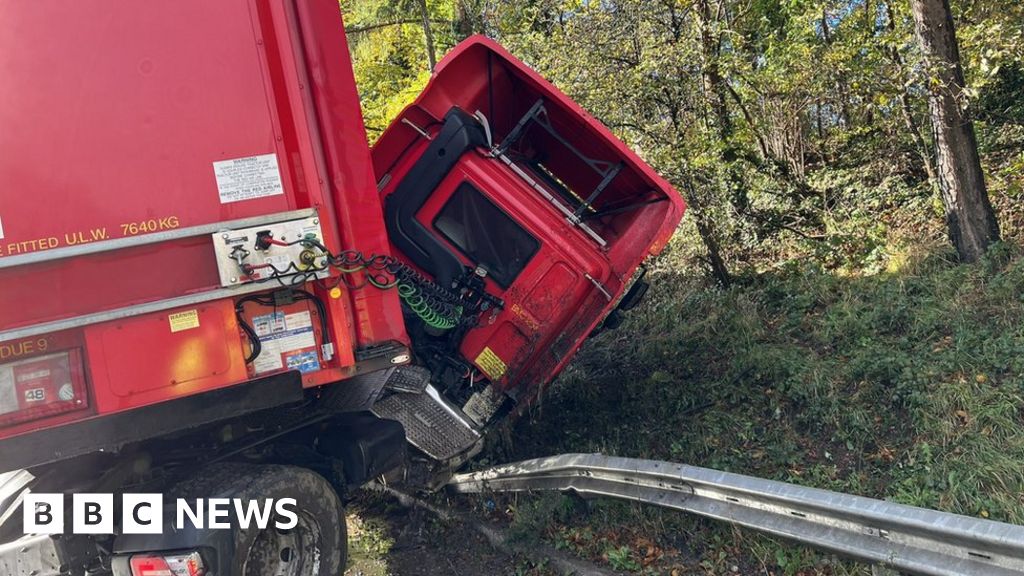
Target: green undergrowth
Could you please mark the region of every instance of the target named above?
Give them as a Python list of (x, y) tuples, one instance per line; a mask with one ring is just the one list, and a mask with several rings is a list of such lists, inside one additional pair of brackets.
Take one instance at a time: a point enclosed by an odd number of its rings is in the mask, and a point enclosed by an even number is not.
[[(488, 459), (516, 459), (570, 452), (593, 452), (687, 463), (1002, 521), (1024, 524), (1024, 256), (1017, 246), (996, 246), (982, 264), (958, 266), (946, 248), (889, 250), (881, 266), (869, 273), (837, 272), (800, 260), (740, 280), (725, 291), (683, 271), (670, 249), (652, 276), (654, 284), (648, 299), (619, 330), (593, 338), (538, 406), (519, 422), (510, 443), (491, 449)], [(865, 569), (831, 561), (828, 557), (720, 525), (661, 510), (605, 502), (581, 504), (556, 495), (546, 500), (520, 500), (514, 517), (525, 533), (542, 537), (627, 572), (816, 574), (858, 573)], [(663, 554), (652, 561), (648, 545)]]

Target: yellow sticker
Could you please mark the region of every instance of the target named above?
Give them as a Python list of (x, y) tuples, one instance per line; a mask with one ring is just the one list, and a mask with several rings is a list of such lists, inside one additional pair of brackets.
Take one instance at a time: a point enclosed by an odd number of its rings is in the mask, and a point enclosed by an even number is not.
[(342, 294), (342, 290), (338, 287), (335, 287), (330, 290), (329, 295), (332, 299), (337, 299), (341, 298)]
[(198, 328), (200, 324), (197, 310), (191, 310), (183, 312), (175, 313), (168, 316), (170, 327), (172, 333)]
[(503, 376), (507, 370), (507, 366), (504, 361), (493, 352), (489, 347), (485, 347), (478, 356), (475, 361), (479, 368), (492, 380), (498, 380)]

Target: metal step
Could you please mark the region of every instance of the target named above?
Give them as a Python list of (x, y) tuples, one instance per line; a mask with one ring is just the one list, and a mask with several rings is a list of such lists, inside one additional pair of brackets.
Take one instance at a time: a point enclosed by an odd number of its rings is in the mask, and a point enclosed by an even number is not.
[(431, 376), (430, 371), (423, 367), (411, 365), (396, 367), (389, 376), (385, 385), (387, 389), (397, 392), (403, 393), (420, 394), (424, 392), (430, 381)]
[(432, 385), (427, 385), (422, 393), (395, 393), (386, 397), (375, 404), (372, 410), (378, 417), (399, 421), (403, 425), (409, 442), (432, 458), (444, 462), (450, 460), (472, 448), (480, 439), (480, 435), (473, 425), (472, 421), (457, 408), (442, 397)]

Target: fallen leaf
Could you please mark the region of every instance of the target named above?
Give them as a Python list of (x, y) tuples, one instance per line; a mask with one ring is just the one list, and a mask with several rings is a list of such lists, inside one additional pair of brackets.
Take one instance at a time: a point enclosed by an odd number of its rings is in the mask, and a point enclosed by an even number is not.
[(963, 426), (969, 421), (969, 415), (966, 410), (956, 410), (955, 414), (960, 421)]

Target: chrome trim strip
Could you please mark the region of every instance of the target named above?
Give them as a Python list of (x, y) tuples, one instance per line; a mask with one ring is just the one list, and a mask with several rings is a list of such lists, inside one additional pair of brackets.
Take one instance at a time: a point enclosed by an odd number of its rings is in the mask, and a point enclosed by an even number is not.
[(148, 245), (178, 239), (196, 237), (215, 233), (222, 230), (245, 228), (271, 223), (302, 219), (316, 216), (318, 211), (314, 208), (272, 214), (229, 221), (108, 240), (0, 258), (0, 269), (39, 263)]
[(273, 290), (276, 285), (265, 282), (248, 284), (230, 288), (224, 288), (110, 310), (8, 330), (0, 331), (0, 342), (22, 339), (61, 331), (99, 323), (122, 319), (140, 315), (209, 302), (215, 300), (230, 298), (257, 292)]

